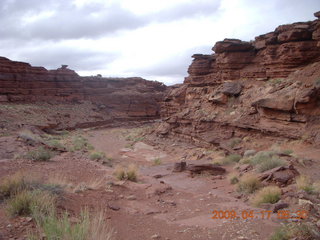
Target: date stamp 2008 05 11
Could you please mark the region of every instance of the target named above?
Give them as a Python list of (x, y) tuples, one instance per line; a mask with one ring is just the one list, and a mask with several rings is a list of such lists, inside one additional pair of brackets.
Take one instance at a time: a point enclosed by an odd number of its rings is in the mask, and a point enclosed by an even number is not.
[[(210, 218), (215, 219), (266, 219), (270, 219), (272, 215), (272, 211), (265, 210), (259, 211), (248, 210), (244, 210), (239, 214), (234, 210), (230, 210), (225, 211), (219, 210), (216, 210), (212, 211), (213, 216)], [(293, 211), (285, 210), (280, 210), (276, 212), (278, 220), (279, 219), (306, 219), (308, 216), (308, 211), (304, 210)]]

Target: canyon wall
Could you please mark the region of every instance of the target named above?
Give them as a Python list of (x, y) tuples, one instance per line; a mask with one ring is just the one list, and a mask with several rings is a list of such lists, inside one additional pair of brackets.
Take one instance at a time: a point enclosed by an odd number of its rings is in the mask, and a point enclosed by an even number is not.
[(83, 101), (88, 101), (96, 104), (100, 107), (106, 108), (107, 112), (118, 118), (147, 119), (152, 119), (159, 118), (160, 114), (160, 107), (159, 102), (162, 101), (166, 87), (164, 84), (154, 81), (148, 81), (141, 78), (115, 78), (89, 77), (81, 77), (75, 72), (64, 66), (56, 70), (48, 70), (42, 67), (34, 67), (27, 63), (12, 61), (4, 57), (0, 57), (0, 102), (7, 102), (30, 103), (44, 102), (75, 103)]
[[(187, 139), (200, 144), (225, 146), (231, 138), (247, 136), (251, 134), (260, 135), (268, 135), (292, 139), (304, 139), (316, 144), (320, 144), (320, 19), (313, 21), (296, 23), (279, 26), (272, 32), (256, 37), (254, 41), (246, 42), (235, 39), (226, 39), (215, 44), (213, 48), (214, 53), (209, 55), (198, 54), (192, 55), (194, 59), (188, 70), (189, 75), (182, 85), (172, 86), (163, 103), (161, 114), (164, 121), (156, 130), (159, 135), (171, 135)], [(315, 17), (320, 18), (320, 12), (316, 12)]]

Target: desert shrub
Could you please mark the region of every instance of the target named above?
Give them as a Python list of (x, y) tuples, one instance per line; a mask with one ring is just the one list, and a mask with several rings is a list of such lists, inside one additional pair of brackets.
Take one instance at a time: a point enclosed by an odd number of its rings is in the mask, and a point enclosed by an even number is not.
[(127, 172), (127, 178), (129, 181), (133, 181), (133, 182), (137, 181), (137, 169), (135, 165), (129, 165)]
[(15, 174), (10, 176), (4, 179), (0, 185), (0, 198), (5, 198), (13, 196), (15, 194), (28, 188), (28, 184), (25, 178), (22, 174), (18, 173)]
[(75, 136), (73, 139), (72, 144), (73, 142), (73, 150), (78, 151), (83, 150), (87, 151), (88, 150), (92, 150), (95, 148), (90, 144), (89, 144), (88, 140), (82, 136)]
[(57, 149), (64, 149), (64, 146), (60, 141), (56, 139), (51, 139), (53, 140), (49, 140), (47, 143), (49, 146)]
[(237, 184), (239, 181), (238, 175), (234, 174), (230, 174), (228, 177), (230, 183), (233, 184)]
[(126, 180), (133, 181), (133, 182), (137, 181), (137, 168), (133, 165), (129, 165), (128, 169), (120, 166), (117, 166), (114, 173), (117, 179), (120, 180)]
[(282, 150), (281, 153), (288, 155), (289, 155), (293, 153), (293, 150), (289, 149), (284, 149), (286, 150)]
[(54, 152), (51, 151), (41, 146), (35, 150), (30, 151), (26, 154), (26, 158), (36, 161), (48, 161), (54, 156)]
[(250, 159), (250, 164), (255, 165), (257, 165), (264, 162), (265, 161), (267, 161), (275, 155), (275, 152), (271, 151), (260, 151), (251, 158)]
[(103, 152), (99, 152), (93, 151), (95, 152), (91, 152), (90, 155), (90, 159), (93, 160), (100, 160), (104, 158), (105, 158), (105, 153)]
[(241, 144), (241, 139), (239, 138), (234, 138), (230, 141), (229, 146), (232, 148), (239, 144), (240, 142)]
[(303, 175), (299, 175), (301, 176), (297, 177), (296, 182), (298, 189), (300, 189), (306, 191), (308, 193), (313, 193), (314, 191), (314, 187), (311, 180), (308, 176)]
[(316, 226), (310, 223), (291, 223), (286, 225), (282, 226), (275, 231), (270, 238), (270, 240), (283, 240), (296, 239), (311, 240), (318, 239), (318, 237), (320, 233)]
[(162, 161), (160, 158), (157, 158), (153, 159), (153, 165), (161, 165)]
[(275, 186), (268, 186), (266, 187), (265, 187), (256, 192), (252, 202), (253, 202), (254, 205), (258, 207), (259, 206), (263, 203), (275, 203), (279, 201), (281, 196), (281, 190), (279, 187)]
[(51, 211), (54, 206), (55, 202), (55, 197), (51, 194), (50, 193), (38, 190), (32, 191), (25, 190), (18, 193), (9, 199), (7, 203), (7, 209), (8, 213), (12, 216), (22, 216), (31, 215), (36, 211), (40, 212), (43, 214), (47, 214)]
[[(37, 224), (38, 228), (41, 229), (42, 235), (44, 234), (48, 240), (62, 240), (66, 239), (75, 240), (89, 240), (93, 239), (98, 240), (109, 240), (113, 239), (113, 234), (112, 230), (108, 227), (104, 219), (104, 212), (97, 213), (90, 216), (88, 210), (83, 210), (80, 215), (79, 221), (73, 224), (68, 217), (68, 212), (64, 213), (60, 218), (54, 213), (47, 215), (43, 215), (35, 217)], [(29, 239), (41, 239), (41, 233), (34, 233), (29, 235)]]
[(223, 163), (226, 164), (237, 162), (239, 162), (242, 157), (241, 155), (237, 154), (233, 154), (229, 155), (222, 160)]
[(240, 180), (237, 186), (237, 190), (240, 192), (247, 193), (252, 193), (256, 191), (256, 190), (260, 188), (261, 184), (261, 183), (258, 178), (258, 177), (252, 174), (247, 174), (240, 178)]
[(285, 164), (285, 162), (279, 158), (274, 156), (274, 157), (266, 159), (265, 161), (261, 162), (258, 166), (258, 170), (259, 172), (263, 172), (280, 166), (284, 166)]

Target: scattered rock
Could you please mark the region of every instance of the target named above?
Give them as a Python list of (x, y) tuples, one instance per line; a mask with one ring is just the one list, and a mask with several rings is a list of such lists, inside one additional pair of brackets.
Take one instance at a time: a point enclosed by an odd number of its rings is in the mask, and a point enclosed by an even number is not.
[(187, 170), (191, 172), (191, 174), (199, 174), (203, 172), (207, 172), (213, 175), (222, 175), (226, 173), (226, 170), (222, 167), (212, 164), (190, 164), (189, 166), (188, 164)]
[(179, 162), (174, 164), (173, 172), (181, 172), (185, 170), (186, 170), (187, 166), (186, 162), (184, 161)]
[(157, 174), (153, 176), (154, 178), (158, 179), (163, 177), (163, 175), (159, 174)]
[(153, 234), (155, 235), (151, 236), (151, 239), (160, 239), (161, 237), (161, 236), (157, 234)]
[(136, 200), (137, 199), (136, 196), (132, 195), (129, 196), (125, 198), (128, 200)]
[(241, 166), (240, 164), (239, 171), (239, 172), (243, 173), (248, 171), (254, 168), (249, 164), (242, 164)]
[(299, 173), (294, 167), (293, 165), (288, 165), (290, 166), (281, 166), (267, 171), (259, 175), (260, 180), (268, 182), (274, 182), (279, 185), (284, 186), (282, 185), (287, 185), (291, 183)]
[(277, 211), (285, 208), (288, 208), (289, 206), (289, 204), (287, 203), (281, 202), (277, 202), (279, 203), (275, 203), (273, 206), (273, 213), (279, 212)]
[(109, 203), (107, 204), (108, 208), (112, 209), (110, 210), (119, 211), (120, 209), (120, 207)]
[(237, 96), (241, 93), (242, 87), (242, 85), (240, 83), (236, 82), (225, 82), (222, 87), (221, 93), (222, 92), (224, 94), (228, 96)]

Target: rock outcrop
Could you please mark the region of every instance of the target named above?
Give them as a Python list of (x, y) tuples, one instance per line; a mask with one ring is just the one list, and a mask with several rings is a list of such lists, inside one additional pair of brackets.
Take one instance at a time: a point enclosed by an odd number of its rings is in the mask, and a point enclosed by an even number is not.
[[(307, 139), (313, 143), (320, 144), (320, 19), (312, 21), (295, 23), (279, 26), (272, 32), (256, 37), (254, 41), (246, 42), (235, 39), (226, 39), (215, 44), (213, 48), (214, 53), (209, 55), (195, 54), (194, 59), (188, 70), (189, 75), (182, 85), (173, 87), (163, 102), (162, 115), (164, 121), (158, 128), (159, 134), (164, 135), (170, 134), (191, 140), (196, 143), (208, 145), (221, 145), (232, 137), (243, 137), (249, 134), (266, 135), (295, 139)], [(319, 18), (319, 12), (314, 15)]]
[(160, 114), (160, 107), (159, 103), (162, 99), (166, 89), (164, 84), (154, 81), (148, 81), (141, 78), (102, 78), (101, 76), (91, 77), (80, 77), (75, 71), (68, 69), (66, 64), (56, 70), (48, 70), (42, 67), (34, 67), (27, 63), (12, 61), (4, 57), (0, 57), (0, 102), (18, 102), (22, 103), (37, 102), (71, 102), (88, 101), (94, 103), (99, 107), (103, 107), (110, 114), (118, 118), (129, 119), (152, 119), (159, 118)]

